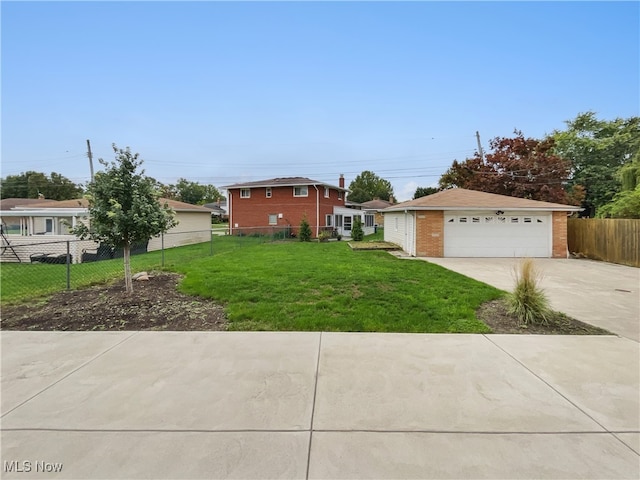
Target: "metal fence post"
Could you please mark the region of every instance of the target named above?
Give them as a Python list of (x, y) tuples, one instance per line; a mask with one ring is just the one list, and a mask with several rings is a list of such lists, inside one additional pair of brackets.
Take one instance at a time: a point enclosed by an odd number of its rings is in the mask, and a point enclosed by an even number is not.
[(164, 233), (161, 233), (161, 266), (164, 267), (165, 261), (164, 241)]
[(70, 283), (71, 267), (70, 246), (70, 241), (67, 240), (66, 243), (66, 276), (67, 290), (70, 290)]

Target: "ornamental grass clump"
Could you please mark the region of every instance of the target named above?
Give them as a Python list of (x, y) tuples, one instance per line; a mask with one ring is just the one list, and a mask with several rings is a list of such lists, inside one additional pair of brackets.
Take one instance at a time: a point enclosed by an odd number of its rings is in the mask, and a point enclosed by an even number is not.
[(539, 286), (542, 276), (531, 259), (524, 259), (520, 264), (514, 268), (516, 283), (514, 291), (507, 296), (508, 309), (509, 313), (515, 315), (520, 322), (524, 325), (539, 323), (547, 324), (550, 311), (549, 302), (544, 292)]

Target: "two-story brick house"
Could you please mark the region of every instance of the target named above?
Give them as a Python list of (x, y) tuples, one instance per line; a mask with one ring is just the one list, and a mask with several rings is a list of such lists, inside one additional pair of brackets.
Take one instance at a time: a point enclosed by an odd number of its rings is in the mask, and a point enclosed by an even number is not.
[(227, 190), (227, 203), (229, 218), (230, 234), (267, 233), (271, 231), (289, 231), (295, 235), (304, 216), (306, 216), (315, 238), (322, 229), (335, 227), (334, 207), (344, 207), (347, 190), (344, 186), (344, 178), (341, 174), (338, 186), (302, 177), (289, 177), (239, 183), (222, 187)]

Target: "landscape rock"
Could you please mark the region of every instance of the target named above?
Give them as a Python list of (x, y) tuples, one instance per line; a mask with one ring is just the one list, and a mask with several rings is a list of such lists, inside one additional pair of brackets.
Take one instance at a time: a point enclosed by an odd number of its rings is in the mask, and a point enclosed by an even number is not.
[(149, 281), (150, 278), (147, 272), (138, 272), (132, 276), (132, 280), (137, 281)]

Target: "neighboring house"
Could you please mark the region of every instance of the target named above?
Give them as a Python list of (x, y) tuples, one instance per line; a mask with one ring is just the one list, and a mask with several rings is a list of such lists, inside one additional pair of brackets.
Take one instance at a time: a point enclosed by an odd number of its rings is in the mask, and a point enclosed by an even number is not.
[(320, 231), (337, 228), (342, 232), (350, 231), (353, 217), (353, 210), (345, 211), (345, 197), (348, 191), (344, 186), (344, 177), (341, 175), (338, 186), (302, 177), (291, 177), (239, 183), (222, 187), (227, 190), (227, 199), (230, 233), (237, 234), (266, 233), (280, 231), (296, 234), (302, 220), (305, 215), (312, 229), (312, 234), (315, 238)]
[(215, 202), (204, 204), (203, 206), (211, 210), (212, 217), (216, 217), (222, 220), (228, 220), (227, 202), (225, 198), (224, 200), (219, 200)]
[(382, 211), (383, 210), (395, 204), (394, 202), (378, 199), (380, 198), (374, 198), (373, 200), (361, 203), (362, 208), (366, 210), (374, 213), (374, 224), (380, 226), (384, 225), (384, 221)]
[[(69, 225), (74, 226), (80, 221), (89, 223), (87, 199), (80, 199), (60, 201), (49, 200), (30, 202), (26, 199), (13, 202), (13, 207), (5, 209), (12, 204), (2, 203), (0, 218), (3, 225), (13, 225), (18, 227), (10, 230), (7, 237), (12, 244), (21, 245), (72, 240), (78, 239), (70, 233)], [(167, 199), (160, 199), (161, 204), (167, 203), (175, 212), (179, 223), (164, 235), (164, 248), (209, 241), (211, 233), (211, 210), (203, 207)], [(79, 249), (95, 248), (95, 242), (88, 240), (74, 243), (73, 259), (78, 262), (81, 257)], [(162, 249), (162, 237), (151, 238), (148, 247), (149, 251)], [(43, 253), (64, 253), (65, 245), (50, 243), (48, 249), (57, 251)], [(23, 261), (29, 261), (27, 254)]]
[(580, 207), (524, 199), (463, 189), (450, 189), (389, 207), (384, 210), (384, 240), (397, 244), (410, 255), (421, 257), (540, 257), (567, 258), (567, 217), (569, 213), (580, 211)]

